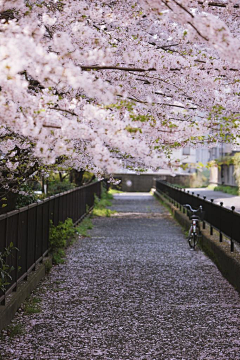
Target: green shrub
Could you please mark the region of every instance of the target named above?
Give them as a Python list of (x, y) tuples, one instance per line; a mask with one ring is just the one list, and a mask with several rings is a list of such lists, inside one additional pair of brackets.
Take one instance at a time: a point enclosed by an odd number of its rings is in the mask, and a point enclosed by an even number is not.
[(64, 262), (63, 258), (65, 257), (65, 253), (64, 249), (66, 248), (67, 240), (75, 235), (76, 230), (75, 229), (73, 225), (72, 219), (68, 218), (67, 218), (64, 223), (60, 222), (57, 226), (54, 226), (52, 221), (50, 221), (49, 241), (50, 251), (52, 253), (53, 259), (53, 263), (56, 264), (62, 263)]
[(233, 187), (224, 185), (218, 185), (220, 186), (216, 186), (214, 189), (214, 191), (222, 191), (222, 192), (237, 196), (238, 194), (238, 189), (237, 187)]
[(31, 187), (27, 184), (23, 184), (20, 189), (20, 191), (24, 192), (26, 194), (18, 194), (16, 204), (16, 209), (29, 205), (37, 201), (38, 197), (37, 196), (33, 191)]
[(48, 184), (48, 195), (52, 195), (67, 191), (75, 188), (75, 185), (69, 181), (65, 180), (62, 182), (58, 181), (54, 180), (56, 181), (49, 181)]
[(99, 199), (95, 194), (95, 198), (93, 211), (93, 215), (103, 217), (109, 217), (115, 212), (111, 210), (106, 208), (107, 206), (111, 206), (112, 204), (110, 200), (113, 198), (113, 195), (108, 193), (106, 189), (103, 186), (102, 191), (101, 198)]
[[(72, 219), (68, 218), (64, 223), (60, 222), (57, 226), (54, 226), (52, 221), (50, 221), (49, 242), (50, 251), (52, 254), (53, 260), (53, 264), (58, 264), (64, 262), (65, 253), (65, 249), (67, 244), (67, 240), (74, 237), (75, 233), (85, 236), (89, 236), (86, 230), (92, 229), (93, 225), (91, 220), (89, 218), (85, 218), (75, 229), (73, 225)], [(113, 196), (107, 192), (107, 191), (103, 186), (102, 191), (102, 195), (100, 200), (95, 194), (95, 200), (93, 212), (93, 215), (100, 216), (109, 216), (114, 212), (106, 208), (107, 206), (111, 206), (111, 200)], [(86, 211), (88, 212), (88, 208)]]

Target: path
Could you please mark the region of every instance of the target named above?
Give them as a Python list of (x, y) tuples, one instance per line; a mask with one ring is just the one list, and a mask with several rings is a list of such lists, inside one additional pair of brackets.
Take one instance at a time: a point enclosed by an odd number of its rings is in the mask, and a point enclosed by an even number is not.
[(19, 312), (12, 324), (21, 323), (24, 328), (23, 334), (10, 339), (5, 332), (0, 343), (0, 351), (4, 360), (24, 359), (45, 360), (134, 360), (208, 360), (212, 359), (221, 360), (240, 360), (240, 296), (221, 275), (213, 263), (200, 251), (190, 251), (180, 226), (175, 223), (164, 208), (150, 195), (130, 194), (116, 196), (112, 207), (122, 213), (110, 218), (94, 218), (94, 227), (91, 231), (91, 238), (81, 239), (69, 249), (66, 263), (53, 269), (34, 296), (41, 298), (42, 311), (38, 314), (29, 315)]
[(240, 196), (236, 196), (219, 191), (216, 191), (210, 190), (206, 188), (189, 188), (185, 191), (189, 190), (191, 194), (192, 191), (196, 194), (200, 194), (200, 197), (206, 196), (207, 200), (214, 199), (214, 203), (220, 204), (220, 202), (223, 202), (223, 206), (229, 208), (231, 208), (231, 206), (235, 206), (235, 211), (240, 212)]

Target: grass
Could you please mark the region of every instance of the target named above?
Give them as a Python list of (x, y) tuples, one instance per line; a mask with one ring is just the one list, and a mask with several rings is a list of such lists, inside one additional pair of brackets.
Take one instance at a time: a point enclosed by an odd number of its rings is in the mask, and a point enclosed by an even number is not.
[(62, 281), (58, 280), (53, 283), (57, 285), (64, 283), (64, 281)]
[(95, 208), (93, 211), (93, 215), (101, 217), (110, 217), (112, 213), (113, 215), (114, 211), (109, 210), (111, 209), (101, 208)]
[(29, 315), (41, 312), (40, 304), (41, 300), (41, 299), (37, 297), (35, 297), (27, 299), (25, 303), (24, 304), (24, 313), (27, 315)]
[(47, 275), (50, 271), (52, 267), (52, 263), (51, 262), (48, 258), (44, 263), (45, 267), (45, 271)]
[(7, 333), (9, 337), (14, 337), (20, 335), (24, 333), (24, 329), (22, 325), (20, 324), (12, 324), (14, 325), (9, 325), (7, 328)]
[(104, 187), (102, 190), (102, 194), (100, 200), (96, 195), (95, 198), (94, 206), (92, 214), (94, 216), (105, 217), (109, 217), (115, 212), (107, 208), (108, 207), (112, 205), (111, 199), (112, 201), (113, 197), (112, 193), (107, 192), (107, 191)]
[(40, 313), (41, 311), (40, 309), (32, 306), (27, 306), (25, 309), (25, 314), (32, 315), (30, 314)]
[(55, 288), (54, 287), (53, 292), (61, 292), (67, 290), (69, 289), (66, 287), (64, 288)]
[(76, 228), (76, 230), (77, 234), (78, 234), (85, 237), (89, 237), (88, 230), (93, 228), (93, 225), (91, 219), (87, 218), (84, 218), (81, 222)]
[(108, 192), (108, 194), (112, 195), (122, 193), (122, 191), (115, 189), (110, 188)]
[(214, 191), (222, 191), (222, 192), (237, 196), (238, 194), (239, 196), (239, 191), (238, 187), (234, 187), (223, 185), (219, 185), (214, 188)]
[(212, 184), (211, 184), (207, 186), (207, 189), (210, 190), (214, 190), (216, 187), (216, 185)]
[(154, 193), (154, 197), (158, 200), (160, 204), (164, 206), (170, 213), (172, 216), (173, 214), (173, 212), (171, 207), (165, 202), (155, 194)]
[[(115, 212), (107, 208), (108, 207), (112, 205), (111, 201), (113, 198), (113, 194), (115, 193), (115, 189), (109, 192), (104, 188), (102, 188), (102, 192), (100, 200), (95, 194), (95, 196), (94, 207), (92, 212), (92, 216), (105, 217), (109, 217)], [(82, 236), (86, 237), (90, 237), (89, 233), (88, 235), (88, 230), (92, 229), (94, 227), (90, 218), (86, 217), (76, 228), (77, 233)]]

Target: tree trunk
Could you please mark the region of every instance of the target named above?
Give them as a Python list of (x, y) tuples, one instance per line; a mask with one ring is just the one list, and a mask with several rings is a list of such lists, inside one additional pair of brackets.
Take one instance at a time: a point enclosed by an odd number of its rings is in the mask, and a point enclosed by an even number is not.
[(82, 170), (78, 171), (74, 169), (70, 171), (70, 182), (76, 184), (76, 186), (82, 186), (83, 182), (83, 180), (84, 170)]

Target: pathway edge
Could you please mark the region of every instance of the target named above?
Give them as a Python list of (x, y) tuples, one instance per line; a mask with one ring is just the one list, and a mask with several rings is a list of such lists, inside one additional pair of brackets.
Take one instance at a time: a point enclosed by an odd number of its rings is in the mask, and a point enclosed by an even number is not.
[(30, 273), (27, 281), (22, 281), (19, 285), (18, 291), (12, 293), (10, 298), (4, 306), (0, 306), (0, 332), (9, 325), (15, 314), (21, 305), (25, 300), (37, 286), (41, 280), (45, 277), (46, 273), (46, 269), (45, 262), (52, 263), (51, 257), (47, 257), (49, 258), (44, 259), (43, 263), (38, 266), (36, 270)]

